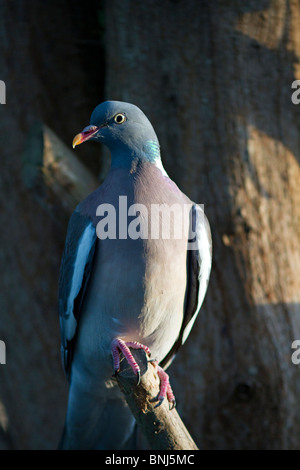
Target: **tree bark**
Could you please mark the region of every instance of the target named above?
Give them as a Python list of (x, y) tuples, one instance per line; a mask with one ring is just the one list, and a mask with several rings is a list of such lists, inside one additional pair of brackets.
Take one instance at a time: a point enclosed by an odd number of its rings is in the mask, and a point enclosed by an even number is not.
[(295, 411), (300, 405), (298, 369), (291, 361), (291, 342), (300, 337), (300, 265), (299, 242), (300, 193), (299, 110), (291, 101), (291, 84), (300, 74), (299, 1), (242, 2), (194, 1), (136, 2), (132, 0), (106, 2), (106, 24), (107, 98), (133, 102), (142, 108), (156, 129), (161, 145), (163, 162), (168, 173), (193, 200), (205, 204), (205, 211), (211, 223), (214, 249), (212, 274), (205, 302), (188, 341), (172, 365), (169, 372), (179, 403), (179, 412), (200, 447), (206, 449), (294, 449), (300, 446), (300, 421)]
[[(51, 2), (6, 0), (0, 3), (0, 79), (6, 83), (6, 105), (0, 105), (1, 135), (0, 147), (1, 159), (0, 184), (0, 262), (1, 266), (0, 309), (0, 339), (6, 343), (6, 365), (0, 365), (0, 449), (56, 449), (62, 432), (67, 403), (67, 384), (60, 361), (60, 341), (57, 299), (57, 289), (60, 260), (69, 216), (82, 194), (70, 191), (64, 192), (64, 201), (59, 201), (49, 187), (49, 164), (44, 165), (45, 141), (41, 126), (47, 124), (71, 150), (72, 138), (87, 124), (94, 105), (101, 100), (101, 48), (99, 44), (98, 2), (88, 2), (94, 15), (87, 15), (86, 5), (78, 2), (50, 0)], [(92, 145), (76, 152), (93, 171), (96, 178), (100, 168), (99, 162), (100, 148)], [(86, 60), (96, 55), (99, 59), (99, 65)]]

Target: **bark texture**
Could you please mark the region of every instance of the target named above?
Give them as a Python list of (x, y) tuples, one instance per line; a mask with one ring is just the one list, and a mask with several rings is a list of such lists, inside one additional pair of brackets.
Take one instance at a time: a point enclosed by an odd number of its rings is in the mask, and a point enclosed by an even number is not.
[(119, 0), (107, 3), (107, 97), (135, 103), (143, 109), (153, 123), (161, 143), (163, 162), (169, 174), (192, 199), (203, 204), (212, 226), (214, 250), (213, 270), (205, 303), (188, 341), (170, 368), (170, 377), (177, 397), (180, 414), (200, 448), (247, 449), (297, 448), (300, 444), (299, 395), (299, 369), (291, 361), (291, 342), (300, 337), (300, 275), (299, 234), (300, 229), (299, 110), (291, 101), (291, 84), (299, 75), (300, 38), (299, 19), (299, 0), (241, 2), (209, 1), (158, 1), (140, 2)]
[[(67, 383), (62, 371), (59, 348), (60, 342), (57, 303), (57, 289), (59, 267), (69, 213), (85, 192), (65, 178), (70, 190), (64, 189), (61, 201), (52, 185), (64, 188), (56, 178), (54, 168), (64, 151), (60, 143), (53, 154), (53, 134), (42, 131), (46, 123), (71, 149), (72, 137), (87, 124), (95, 102), (101, 101), (101, 71), (98, 65), (86, 64), (86, 54), (101, 56), (97, 2), (89, 2), (94, 14), (86, 15), (86, 7), (78, 2), (10, 1), (0, 2), (0, 74), (6, 85), (6, 104), (0, 106), (1, 137), (0, 146), (1, 163), (0, 180), (0, 254), (1, 276), (0, 299), (0, 339), (6, 343), (6, 365), (0, 365), (0, 448), (29, 449), (56, 449), (63, 427), (67, 396)], [(96, 176), (99, 169), (99, 149), (92, 146), (75, 154), (83, 156)], [(53, 156), (52, 163), (46, 161)]]

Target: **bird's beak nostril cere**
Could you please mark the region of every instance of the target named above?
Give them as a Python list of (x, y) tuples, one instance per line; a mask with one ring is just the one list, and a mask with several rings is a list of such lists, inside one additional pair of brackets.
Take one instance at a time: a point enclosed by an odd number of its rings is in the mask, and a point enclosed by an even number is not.
[(74, 149), (75, 147), (75, 146), (80, 144), (84, 142), (89, 139), (96, 134), (99, 129), (97, 126), (90, 125), (90, 126), (85, 127), (82, 132), (76, 135), (73, 140), (72, 145)]

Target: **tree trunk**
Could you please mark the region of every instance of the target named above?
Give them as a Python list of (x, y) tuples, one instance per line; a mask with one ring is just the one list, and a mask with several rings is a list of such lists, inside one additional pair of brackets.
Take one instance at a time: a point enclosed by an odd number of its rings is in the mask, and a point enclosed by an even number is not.
[(211, 223), (214, 249), (212, 274), (205, 302), (190, 337), (171, 367), (169, 372), (182, 418), (201, 449), (292, 449), (300, 446), (300, 422), (297, 411), (300, 405), (299, 369), (291, 361), (291, 342), (300, 337), (300, 257), (299, 252), (300, 212), (299, 127), (298, 110), (291, 100), (291, 84), (300, 74), (299, 0), (262, 2), (182, 1), (149, 1), (117, 0), (106, 4), (107, 98), (133, 102), (143, 109), (155, 127), (161, 144), (164, 165), (169, 174), (192, 199), (205, 205), (205, 211)]
[[(54, 197), (56, 193), (50, 194), (48, 181), (56, 182), (55, 171), (50, 174), (49, 141), (43, 135), (41, 123), (47, 123), (71, 149), (72, 137), (89, 122), (89, 118), (96, 101), (102, 101), (99, 65), (86, 64), (86, 60), (97, 55), (101, 60), (101, 48), (98, 43), (99, 25), (97, 21), (97, 2), (88, 2), (94, 14), (85, 18), (85, 22), (80, 21), (86, 14), (86, 5), (78, 2), (52, 0), (51, 2), (6, 0), (0, 3), (0, 78), (6, 83), (6, 105), (0, 105), (1, 135), (0, 147), (1, 157), (0, 184), (1, 193), (0, 208), (0, 262), (1, 266), (0, 323), (0, 340), (6, 343), (6, 364), (0, 366), (0, 448), (29, 449), (56, 449), (62, 432), (67, 398), (67, 382), (63, 374), (60, 358), (60, 341), (57, 302), (58, 273), (68, 218), (78, 199), (83, 197), (84, 191), (68, 191), (70, 197), (60, 201)], [(99, 170), (98, 155), (100, 151), (99, 147), (90, 146), (75, 154), (83, 156), (95, 173)], [(93, 69), (93, 75), (87, 76)]]

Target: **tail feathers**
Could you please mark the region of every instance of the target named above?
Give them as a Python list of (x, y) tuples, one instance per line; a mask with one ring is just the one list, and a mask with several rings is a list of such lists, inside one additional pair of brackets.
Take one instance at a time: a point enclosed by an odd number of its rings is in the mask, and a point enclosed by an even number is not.
[(80, 406), (75, 408), (69, 405), (63, 434), (58, 448), (62, 450), (74, 449), (83, 450), (90, 450), (94, 449), (103, 450), (125, 450), (123, 449), (135, 450), (135, 421), (125, 401), (121, 399), (109, 399), (99, 402), (89, 403), (88, 407)]

